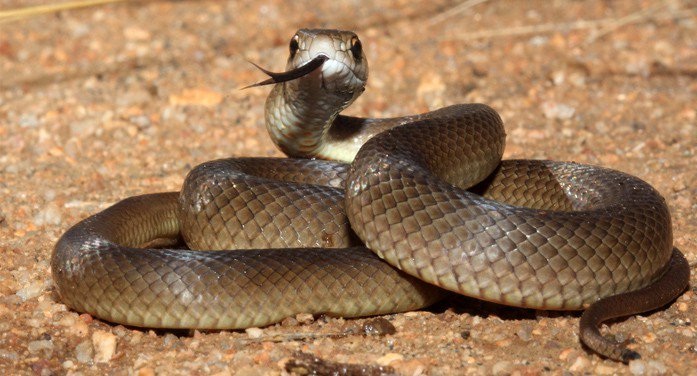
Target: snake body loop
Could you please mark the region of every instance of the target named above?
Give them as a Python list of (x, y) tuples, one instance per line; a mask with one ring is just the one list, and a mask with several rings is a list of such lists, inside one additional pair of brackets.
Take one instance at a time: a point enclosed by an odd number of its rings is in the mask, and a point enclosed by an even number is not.
[[(445, 290), (512, 306), (560, 310), (586, 310), (581, 321), (581, 338), (592, 350), (616, 360), (628, 361), (639, 356), (621, 344), (604, 338), (597, 329), (601, 321), (661, 307), (683, 292), (690, 271), (682, 254), (673, 248), (670, 216), (663, 198), (646, 182), (613, 170), (572, 163), (523, 160), (501, 161), (505, 140), (503, 124), (495, 110), (481, 104), (457, 105), (424, 114), (391, 119), (365, 119), (338, 115), (363, 91), (367, 77), (367, 62), (355, 33), (329, 30), (300, 30), (291, 41), (287, 73), (268, 73), (272, 78), (259, 84), (276, 83), (266, 103), (266, 123), (273, 140), (290, 157), (335, 159), (339, 162), (304, 159), (248, 158), (211, 161), (194, 168), (187, 176), (182, 191), (131, 197), (69, 228), (57, 243), (52, 259), (52, 273), (61, 298), (69, 307), (109, 321), (137, 326), (165, 328), (239, 328), (267, 325), (301, 312), (324, 313), (351, 317), (419, 309), (439, 299)], [(136, 247), (159, 238), (174, 240), (182, 237), (190, 249), (141, 249)]]

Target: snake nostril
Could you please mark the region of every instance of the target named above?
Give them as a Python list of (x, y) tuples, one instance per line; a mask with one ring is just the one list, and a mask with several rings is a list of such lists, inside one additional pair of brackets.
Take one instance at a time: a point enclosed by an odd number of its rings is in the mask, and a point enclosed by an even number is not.
[(355, 60), (361, 60), (363, 54), (362, 49), (362, 44), (358, 38), (354, 36), (351, 40), (351, 45), (350, 50)]
[(291, 40), (289, 45), (290, 57), (293, 58), (299, 49), (299, 36), (296, 34)]

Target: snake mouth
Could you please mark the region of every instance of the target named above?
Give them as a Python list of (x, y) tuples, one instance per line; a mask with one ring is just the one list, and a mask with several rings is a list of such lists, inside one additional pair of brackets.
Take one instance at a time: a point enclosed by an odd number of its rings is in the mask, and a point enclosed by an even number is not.
[(270, 77), (269, 79), (250, 85), (243, 87), (242, 89), (280, 83), (289, 81), (304, 77), (322, 66), (323, 63), (330, 59), (325, 55), (318, 55), (306, 64), (294, 69), (287, 71), (278, 73), (267, 70), (252, 62), (250, 63), (252, 64)]

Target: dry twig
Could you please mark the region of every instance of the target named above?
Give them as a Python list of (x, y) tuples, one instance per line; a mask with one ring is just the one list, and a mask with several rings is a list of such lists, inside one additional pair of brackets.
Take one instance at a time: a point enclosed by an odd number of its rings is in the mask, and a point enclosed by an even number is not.
[(63, 3), (41, 5), (7, 10), (0, 11), (0, 24), (19, 20), (45, 14), (54, 13), (61, 11), (70, 10), (94, 6), (112, 3), (126, 2), (130, 0), (82, 0)]
[(589, 44), (619, 28), (626, 25), (640, 22), (649, 18), (656, 12), (660, 11), (662, 8), (666, 8), (669, 4), (668, 2), (664, 2), (633, 13), (615, 20), (607, 25), (607, 26), (593, 33), (585, 40), (585, 44)]
[(462, 13), (468, 9), (472, 8), (472, 7), (485, 2), (489, 0), (467, 0), (460, 3), (455, 6), (437, 14), (428, 20), (427, 23), (430, 25), (438, 24), (447, 19), (455, 16)]
[(655, 14), (656, 9), (652, 7), (618, 19), (619, 18), (607, 18), (592, 20), (580, 20), (564, 23), (550, 23), (512, 27), (508, 28), (491, 29), (461, 34), (454, 37), (444, 37), (443, 40), (453, 40), (464, 41), (482, 39), (489, 39), (497, 37), (519, 36), (533, 34), (541, 34), (555, 32), (562, 32), (574, 30), (597, 29), (603, 29), (607, 31), (589, 38), (587, 44), (602, 36), (622, 26), (633, 24), (652, 19), (678, 19), (692, 17), (697, 15), (697, 8), (693, 8), (664, 12), (660, 14)]

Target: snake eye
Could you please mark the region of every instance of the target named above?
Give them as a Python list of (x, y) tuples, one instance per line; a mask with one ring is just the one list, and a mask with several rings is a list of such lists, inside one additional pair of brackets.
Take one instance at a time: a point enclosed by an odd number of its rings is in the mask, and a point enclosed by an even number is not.
[(291, 40), (289, 45), (290, 57), (293, 58), (298, 50), (299, 48), (299, 41), (298, 43), (299, 38), (298, 35), (295, 35)]
[(362, 48), (362, 44), (358, 38), (354, 36), (351, 40), (351, 45), (350, 49), (353, 55), (356, 60), (360, 60), (362, 57), (363, 53)]

